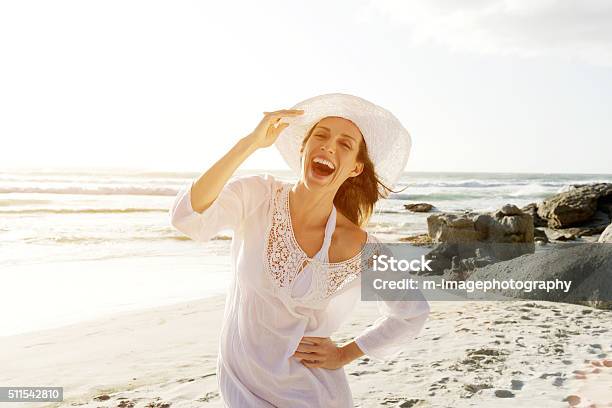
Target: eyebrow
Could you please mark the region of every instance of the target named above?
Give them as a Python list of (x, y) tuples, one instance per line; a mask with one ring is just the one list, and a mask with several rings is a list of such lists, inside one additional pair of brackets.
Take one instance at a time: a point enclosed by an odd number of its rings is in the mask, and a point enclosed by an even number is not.
[[(351, 136), (347, 134), (343, 133), (342, 132), (341, 136), (344, 136), (352, 140), (356, 143), (358, 142)], [(321, 128), (329, 132), (330, 130), (329, 128), (322, 126), (318, 125), (317, 128)]]

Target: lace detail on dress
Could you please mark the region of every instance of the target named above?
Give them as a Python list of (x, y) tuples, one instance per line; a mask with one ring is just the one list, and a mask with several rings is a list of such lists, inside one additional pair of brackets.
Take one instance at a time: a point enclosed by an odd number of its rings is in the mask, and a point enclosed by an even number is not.
[(265, 271), (271, 279), (275, 293), (291, 297), (291, 288), (297, 277), (310, 263), (313, 267), (312, 276), (312, 282), (308, 291), (297, 299), (310, 302), (327, 299), (358, 277), (364, 267), (372, 267), (372, 255), (382, 253), (381, 243), (373, 236), (368, 233), (366, 243), (360, 252), (348, 260), (333, 263), (320, 261), (308, 257), (298, 244), (293, 233), (289, 209), (289, 192), (291, 185), (282, 183), (275, 187), (272, 197), (272, 217), (266, 238)]

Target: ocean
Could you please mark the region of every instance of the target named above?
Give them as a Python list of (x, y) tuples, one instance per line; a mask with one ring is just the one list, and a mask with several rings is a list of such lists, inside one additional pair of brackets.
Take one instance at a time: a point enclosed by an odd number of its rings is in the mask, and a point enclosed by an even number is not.
[[(229, 232), (205, 244), (195, 242), (183, 236), (169, 224), (168, 211), (178, 190), (188, 185), (199, 173), (103, 170), (82, 171), (68, 170), (20, 170), (0, 172), (0, 274), (2, 295), (0, 299), (0, 336), (50, 328), (127, 311), (190, 300), (225, 293), (229, 279)], [(385, 241), (394, 241), (400, 237), (427, 232), (426, 214), (411, 213), (403, 208), (406, 203), (426, 202), (434, 205), (437, 211), (494, 211), (509, 202), (518, 206), (540, 201), (577, 183), (612, 182), (612, 175), (594, 174), (404, 173), (395, 189), (403, 191), (379, 202), (367, 229)], [(269, 173), (280, 179), (295, 182), (295, 177), (288, 171), (249, 170), (236, 174), (254, 174)]]

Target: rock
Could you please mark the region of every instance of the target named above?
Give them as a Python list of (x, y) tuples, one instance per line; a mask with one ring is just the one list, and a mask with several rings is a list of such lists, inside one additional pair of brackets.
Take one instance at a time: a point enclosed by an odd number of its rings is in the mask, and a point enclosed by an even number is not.
[(546, 227), (542, 229), (549, 238), (549, 239), (559, 241), (566, 241), (575, 240), (577, 237), (576, 233), (578, 232), (578, 229), (573, 230), (571, 229), (565, 229), (557, 230)]
[(518, 298), (594, 305), (604, 308), (612, 309), (612, 245), (603, 245), (588, 243), (564, 244), (557, 249), (524, 255), (507, 261), (500, 262), (477, 269), (471, 273), (468, 280), (507, 280), (512, 279), (516, 281), (554, 281), (558, 279), (562, 281), (571, 281), (570, 289), (567, 294), (562, 290), (556, 290), (548, 291), (540, 289), (535, 289), (530, 292), (518, 289), (510, 289), (502, 290), (499, 294), (506, 296)]
[(479, 241), (486, 241), (500, 243), (508, 243), (533, 242), (533, 221), (530, 215), (524, 213), (514, 205), (507, 205), (501, 210), (493, 214), (476, 214), (472, 213), (458, 214), (445, 213), (432, 215), (427, 218), (429, 234), (434, 242), (465, 243)]
[(460, 243), (473, 242), (482, 239), (481, 233), (475, 230), (474, 223), (469, 214), (458, 215), (458, 214), (443, 213), (428, 216), (427, 220), (429, 235), (434, 242)]
[(503, 210), (496, 212), (494, 216), (483, 214), (476, 217), (475, 222), (475, 229), (479, 232), (482, 237), (481, 241), (488, 243), (485, 249), (481, 246), (491, 257), (503, 260), (510, 259), (525, 253), (530, 253), (534, 252), (534, 228), (532, 219), (530, 215), (522, 213), (517, 207), (511, 206), (514, 208), (508, 212), (513, 215), (506, 215)]
[(522, 208), (521, 211), (532, 216), (534, 224), (534, 227), (544, 227), (548, 226), (548, 224), (547, 220), (541, 218), (537, 213), (538, 207), (537, 203), (530, 203)]
[(576, 395), (573, 394), (568, 396), (564, 399), (561, 401), (568, 402), (571, 408), (572, 407), (577, 405), (581, 402), (581, 398), (577, 395)]
[(603, 232), (599, 238), (598, 241), (600, 243), (612, 243), (612, 224), (610, 224)]
[[(532, 215), (535, 227), (547, 227), (543, 229), (550, 240), (568, 241), (601, 234), (612, 221), (612, 183), (600, 183), (589, 185), (573, 185), (570, 190), (556, 195), (539, 204), (533, 203), (523, 207), (523, 211)], [(540, 233), (541, 239), (535, 239), (539, 242), (545, 242), (543, 237)]]
[[(438, 275), (442, 275), (446, 269), (451, 268), (453, 258), (457, 257), (457, 260), (473, 257), (477, 248), (477, 242), (463, 244), (453, 243), (447, 243), (445, 242), (438, 245), (424, 257), (428, 260), (432, 261), (428, 264), (433, 271), (429, 274)], [(418, 274), (425, 274), (423, 273), (417, 273)]]
[(399, 240), (401, 242), (406, 242), (419, 246), (425, 246), (433, 244), (433, 242), (431, 238), (428, 234), (417, 234), (419, 235), (415, 235), (407, 237), (400, 237)]
[(601, 234), (605, 229), (612, 221), (608, 216), (607, 213), (598, 210), (589, 221), (580, 225), (576, 227), (565, 229), (559, 229), (559, 231), (563, 231), (567, 230), (572, 232), (578, 237), (595, 235), (597, 234)]
[(404, 205), (405, 209), (407, 209), (413, 212), (428, 212), (432, 210), (433, 209), (433, 205), (426, 203), (417, 203), (415, 204), (406, 204)]
[[(435, 274), (443, 274), (445, 269), (451, 268), (453, 258), (458, 257), (456, 266), (453, 270), (453, 279), (459, 279), (474, 268), (501, 260), (511, 259), (518, 256), (535, 251), (533, 218), (528, 214), (524, 214), (517, 206), (507, 204), (500, 210), (492, 214), (479, 214), (475, 213), (453, 214), (445, 213), (430, 215), (427, 219), (428, 223), (429, 235), (435, 243), (444, 243), (427, 254), (426, 258), (432, 260), (430, 266)], [(477, 248), (482, 253), (476, 254)]]
[(545, 243), (549, 243), (550, 242), (546, 233), (543, 228), (535, 228), (534, 231), (534, 241), (539, 242)]
[(538, 207), (537, 213), (540, 217), (547, 220), (549, 228), (565, 228), (575, 226), (591, 219), (598, 209), (599, 201), (601, 200), (602, 206), (606, 206), (612, 198), (612, 183), (597, 183), (589, 185), (572, 186), (570, 190), (558, 194), (543, 201)]
[(573, 240), (580, 237), (592, 236), (595, 235), (600, 234), (610, 225), (610, 221), (608, 215), (598, 210), (593, 217), (587, 222), (579, 226), (567, 228), (554, 229), (548, 228), (544, 228), (550, 239), (562, 241)]
[(612, 197), (608, 196), (606, 197), (600, 198), (598, 201), (598, 210), (599, 210), (608, 215), (608, 216), (612, 221)]
[(423, 403), (426, 401), (422, 399), (410, 399), (403, 402), (399, 405), (399, 408), (409, 408), (421, 406), (421, 403)]
[(508, 390), (505, 390), (499, 389), (494, 391), (494, 395), (499, 398), (512, 398), (516, 395), (515, 394)]
[(471, 272), (477, 268), (485, 266), (496, 262), (496, 260), (489, 256), (483, 256), (481, 248), (475, 248), (474, 252), (476, 256), (461, 259), (459, 256), (453, 256), (451, 260), (451, 268), (444, 270), (443, 275), (444, 279), (448, 281), (453, 280), (465, 280), (470, 276)]
[(502, 207), (501, 212), (505, 215), (509, 216), (522, 214), (522, 211), (516, 206), (511, 204), (507, 204)]

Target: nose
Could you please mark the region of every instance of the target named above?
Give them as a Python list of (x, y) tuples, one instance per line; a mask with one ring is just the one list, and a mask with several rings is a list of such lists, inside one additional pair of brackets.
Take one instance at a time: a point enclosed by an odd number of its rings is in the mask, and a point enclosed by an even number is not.
[(330, 144), (329, 143), (321, 146), (321, 150), (323, 151), (327, 151), (326, 150), (331, 154), (335, 153), (334, 152), (333, 149), (332, 149)]

